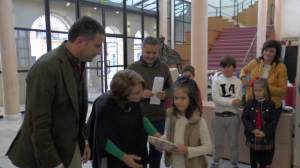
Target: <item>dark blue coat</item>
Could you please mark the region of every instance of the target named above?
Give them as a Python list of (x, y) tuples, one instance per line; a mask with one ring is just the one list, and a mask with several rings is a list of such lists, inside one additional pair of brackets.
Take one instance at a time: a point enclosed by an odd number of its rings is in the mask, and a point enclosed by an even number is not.
[(140, 163), (146, 165), (148, 161), (147, 142), (147, 135), (144, 129), (143, 124), (143, 117), (139, 103), (127, 103), (125, 107), (121, 107), (113, 97), (108, 94), (104, 94), (95, 100), (92, 111), (88, 123), (89, 143), (92, 149), (92, 162), (93, 168), (101, 168), (101, 160), (103, 157), (107, 157), (107, 164), (108, 168), (128, 168), (122, 161), (109, 154), (105, 152), (105, 147), (107, 139), (109, 139), (118, 147), (124, 152), (129, 154), (133, 154), (141, 157), (142, 159)]
[(269, 101), (259, 102), (255, 100), (251, 100), (247, 102), (243, 111), (242, 117), (242, 121), (244, 125), (245, 129), (244, 134), (245, 132), (246, 139), (248, 143), (254, 144), (255, 138), (254, 134), (251, 132), (255, 129), (256, 125), (256, 110), (261, 110), (262, 114), (262, 118), (263, 122), (262, 126), (262, 130), (265, 134), (264, 142), (267, 144), (274, 144), (275, 136), (276, 129), (278, 121), (280, 117), (280, 111), (275, 109), (275, 104), (271, 101)]

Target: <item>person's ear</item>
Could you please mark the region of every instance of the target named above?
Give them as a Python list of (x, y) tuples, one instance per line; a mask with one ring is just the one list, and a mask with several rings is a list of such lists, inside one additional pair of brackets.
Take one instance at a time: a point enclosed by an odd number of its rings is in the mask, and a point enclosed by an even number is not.
[(81, 47), (83, 43), (84, 44), (86, 41), (84, 37), (80, 36), (78, 36), (74, 42), (75, 42), (75, 44), (79, 47), (80, 45)]

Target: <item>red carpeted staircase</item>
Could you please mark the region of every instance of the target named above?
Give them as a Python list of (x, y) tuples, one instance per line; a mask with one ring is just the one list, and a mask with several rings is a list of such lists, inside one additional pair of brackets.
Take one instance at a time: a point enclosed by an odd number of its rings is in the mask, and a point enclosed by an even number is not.
[(249, 57), (247, 57), (247, 61), (251, 60), (256, 54), (256, 31), (257, 31), (256, 27), (248, 27), (246, 28), (230, 28), (226, 29), (222, 32), (210, 51), (209, 50), (208, 59), (208, 69), (211, 70), (216, 70), (220, 69), (219, 67), (219, 63), (222, 57), (228, 55), (234, 56), (237, 62), (237, 68), (235, 68), (239, 71), (247, 54), (252, 42), (253, 42), (253, 46), (251, 49), (251, 53), (254, 53)]

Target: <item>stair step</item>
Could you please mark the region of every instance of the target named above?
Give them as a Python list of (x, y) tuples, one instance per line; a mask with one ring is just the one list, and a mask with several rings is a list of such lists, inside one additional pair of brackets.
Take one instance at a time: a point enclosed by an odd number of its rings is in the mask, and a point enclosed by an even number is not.
[(256, 35), (252, 33), (246, 34), (241, 34), (243, 33), (239, 34), (234, 34), (236, 33), (230, 34), (223, 34), (223, 33), (218, 37), (222, 38), (220, 37), (227, 37), (225, 38), (234, 37), (241, 37), (250, 38), (254, 38), (255, 36)]
[(238, 33), (255, 33), (258, 31), (256, 29), (250, 30), (226, 30), (226, 29), (222, 32), (225, 33), (235, 33), (233, 32)]
[(231, 43), (244, 42), (248, 42), (249, 44), (250, 45), (253, 39), (251, 38), (246, 39), (248, 38), (233, 38), (231, 39), (218, 39), (216, 43), (223, 42), (229, 43), (233, 42)]
[[(217, 61), (215, 62), (220, 62), (220, 58), (218, 57), (212, 57), (208, 56), (208, 61), (210, 62), (212, 62)], [(238, 63), (239, 62), (244, 60), (244, 57), (235, 57), (235, 59)]]
[[(247, 45), (239, 45), (227, 46), (223, 46), (221, 45), (219, 46), (220, 45), (212, 47), (212, 50), (248, 50), (250, 46), (249, 44)], [(256, 48), (255, 46), (254, 48)]]
[(256, 31), (223, 31), (222, 34), (252, 34), (254, 35), (258, 32)]
[(253, 31), (258, 29), (255, 27), (242, 27), (244, 28), (237, 27), (233, 27), (231, 28), (227, 28), (223, 30), (226, 31), (248, 31), (252, 30)]
[(241, 54), (230, 53), (232, 54), (225, 53), (215, 54), (213, 53), (212, 55), (211, 53), (207, 56), (210, 57), (214, 57), (223, 58), (221, 57), (229, 55), (235, 57), (235, 58), (240, 57), (244, 57), (246, 54), (247, 53)]
[[(219, 46), (217, 47), (221, 46), (225, 46), (223, 47), (228, 46), (250, 46), (251, 43), (247, 42), (239, 42), (233, 43), (235, 42), (230, 43), (224, 42), (226, 43), (219, 42), (217, 41), (214, 46)], [(256, 46), (256, 42), (255, 40), (254, 46)]]
[(209, 54), (224, 54), (222, 53), (229, 54), (244, 54), (248, 52), (248, 50), (211, 50), (210, 49)]

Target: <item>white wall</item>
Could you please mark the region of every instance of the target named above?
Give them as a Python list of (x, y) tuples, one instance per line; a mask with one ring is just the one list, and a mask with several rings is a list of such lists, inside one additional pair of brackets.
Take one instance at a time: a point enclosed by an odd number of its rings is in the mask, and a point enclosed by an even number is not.
[[(0, 77), (0, 107), (3, 106), (4, 102), (3, 101), (3, 75), (1, 72)], [(2, 62), (1, 47), (1, 42), (0, 44), (0, 69), (2, 72)], [(0, 116), (1, 114), (1, 108), (0, 110)]]
[(300, 36), (300, 23), (299, 19), (300, 13), (300, 0), (284, 0), (286, 1), (282, 1), (283, 9), (282, 15), (283, 13), (282, 20), (282, 33), (281, 33), (283, 38), (298, 37)]

